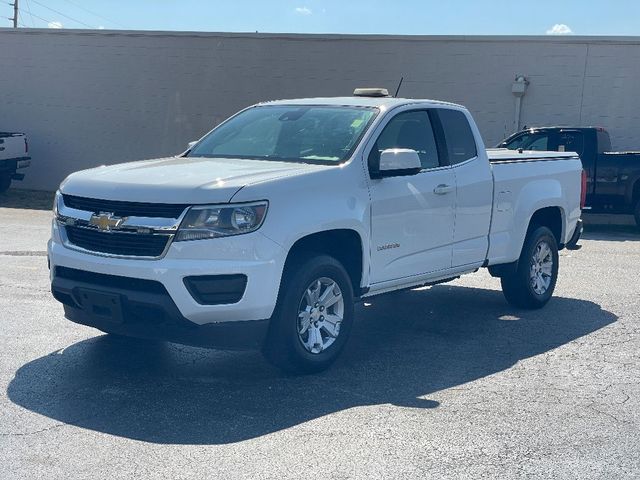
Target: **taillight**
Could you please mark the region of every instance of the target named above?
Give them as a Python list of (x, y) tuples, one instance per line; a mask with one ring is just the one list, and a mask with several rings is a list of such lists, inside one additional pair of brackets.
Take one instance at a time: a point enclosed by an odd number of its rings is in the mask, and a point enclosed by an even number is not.
[(581, 179), (581, 190), (580, 207), (582, 210), (586, 206), (587, 186), (587, 174), (585, 170), (582, 170)]
[(25, 149), (25, 153), (28, 153), (28, 143), (26, 135), (24, 138)]

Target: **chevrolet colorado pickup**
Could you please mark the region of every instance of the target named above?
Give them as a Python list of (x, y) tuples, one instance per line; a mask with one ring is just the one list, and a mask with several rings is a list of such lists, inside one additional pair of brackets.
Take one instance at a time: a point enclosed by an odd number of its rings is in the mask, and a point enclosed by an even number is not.
[(364, 90), (351, 97), (299, 99), (269, 102), (249, 107), (220, 124), (179, 156), (95, 168), (72, 174), (62, 182), (55, 200), (52, 233), (48, 246), (53, 296), (64, 305), (66, 318), (114, 334), (218, 348), (260, 347), (269, 361), (290, 372), (316, 372), (328, 367), (343, 349), (354, 320), (354, 303), (369, 296), (447, 281), (486, 266), (500, 279), (507, 300), (520, 308), (544, 307), (553, 293), (558, 273), (558, 252), (579, 228), (582, 166), (575, 153), (486, 150), (473, 118), (464, 107), (436, 101), (392, 98), (377, 90)]
[(586, 206), (595, 213), (634, 214), (637, 226), (640, 227), (640, 151), (616, 152), (611, 150), (611, 142), (609, 134), (603, 127), (541, 127), (539, 128), (529, 128), (510, 136), (501, 143), (499, 147), (515, 150), (520, 148), (530, 150), (572, 151), (577, 153), (580, 157), (587, 175)]
[(22, 133), (0, 132), (0, 193), (4, 192), (10, 187), (12, 180), (21, 180), (25, 177), (23, 173), (18, 173), (18, 170), (30, 166), (30, 157), (27, 156), (28, 152), (28, 148), (27, 137)]

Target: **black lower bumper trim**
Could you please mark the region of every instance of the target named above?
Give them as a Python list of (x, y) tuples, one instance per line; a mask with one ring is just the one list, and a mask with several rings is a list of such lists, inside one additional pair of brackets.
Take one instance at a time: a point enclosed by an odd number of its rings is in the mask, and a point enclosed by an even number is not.
[(192, 296), (199, 304), (205, 305), (233, 304), (240, 301), (245, 292), (247, 281), (247, 276), (239, 273), (234, 275), (216, 275), (194, 276), (185, 277), (183, 281), (187, 289)]
[[(123, 285), (105, 285), (104, 280), (92, 281), (67, 278), (55, 275), (51, 287), (52, 295), (63, 304), (66, 318), (76, 323), (91, 326), (105, 332), (141, 338), (167, 341), (200, 347), (230, 349), (245, 349), (260, 348), (265, 340), (270, 320), (233, 321), (198, 325), (183, 317), (173, 301), (160, 282), (156, 288), (138, 289), (127, 288)], [(136, 280), (119, 277), (135, 285)], [(112, 282), (113, 276), (106, 276)], [(97, 277), (101, 274), (91, 274)]]

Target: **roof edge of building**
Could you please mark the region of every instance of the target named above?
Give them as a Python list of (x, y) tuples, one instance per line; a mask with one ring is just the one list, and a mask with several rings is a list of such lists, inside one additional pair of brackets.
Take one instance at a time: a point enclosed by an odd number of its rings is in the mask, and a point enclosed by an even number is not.
[(238, 38), (261, 39), (284, 39), (301, 41), (308, 40), (323, 40), (332, 41), (349, 40), (372, 41), (392, 41), (475, 42), (500, 43), (505, 42), (533, 42), (575, 44), (617, 44), (624, 43), (640, 45), (640, 36), (611, 36), (545, 35), (405, 35), (383, 34), (346, 34), (324, 33), (320, 34), (294, 33), (233, 32), (175, 31), (147, 30), (123, 30), (89, 29), (11, 28), (0, 27), (0, 34), (35, 35), (72, 35), (95, 36), (164, 37)]

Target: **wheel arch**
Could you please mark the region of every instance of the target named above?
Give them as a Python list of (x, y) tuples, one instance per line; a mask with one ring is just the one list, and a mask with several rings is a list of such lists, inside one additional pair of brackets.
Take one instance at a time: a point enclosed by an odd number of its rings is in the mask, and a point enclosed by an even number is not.
[(362, 236), (355, 230), (347, 228), (341, 228), (316, 232), (304, 236), (296, 240), (288, 251), (284, 267), (285, 271), (297, 262), (314, 254), (327, 254), (337, 259), (345, 268), (351, 280), (355, 297), (359, 297), (363, 293), (361, 285), (364, 276), (365, 252)]
[(538, 209), (532, 215), (530, 219), (525, 238), (528, 236), (531, 231), (537, 227), (542, 226), (548, 227), (552, 232), (560, 249), (564, 247), (564, 220), (565, 216), (562, 208), (558, 206), (551, 206)]

